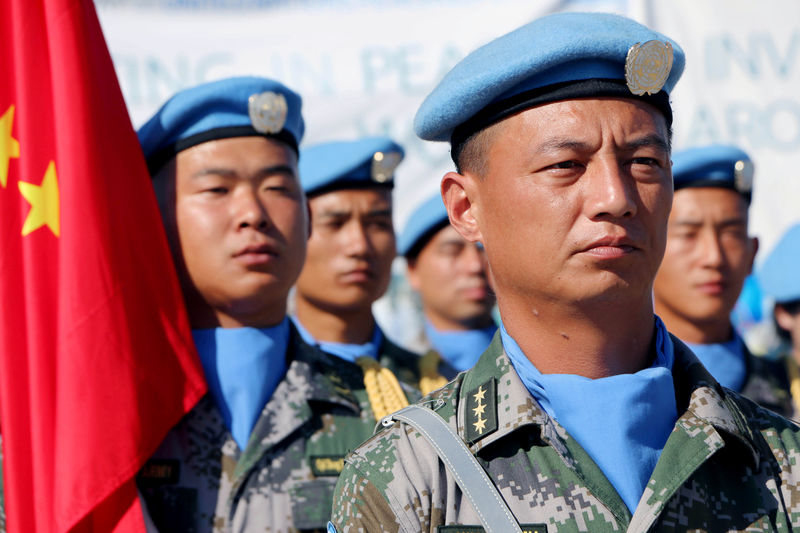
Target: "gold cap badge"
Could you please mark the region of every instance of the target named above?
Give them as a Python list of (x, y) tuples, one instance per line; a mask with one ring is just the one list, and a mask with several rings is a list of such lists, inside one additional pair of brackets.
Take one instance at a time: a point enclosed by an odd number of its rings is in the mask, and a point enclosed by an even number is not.
[(373, 156), (371, 168), (371, 176), (374, 182), (384, 183), (392, 179), (395, 170), (402, 160), (402, 155), (398, 152), (376, 152)]
[(734, 182), (736, 190), (741, 193), (750, 193), (752, 190), (754, 175), (754, 165), (752, 161), (746, 160), (738, 160), (734, 166)]
[(279, 132), (283, 129), (288, 113), (288, 106), (285, 98), (283, 94), (268, 91), (258, 94), (254, 94), (249, 97), (248, 106), (249, 117), (255, 130), (261, 133), (265, 133), (274, 134)]
[(634, 44), (628, 51), (625, 67), (625, 75), (628, 88), (634, 95), (654, 94), (660, 91), (668, 78), (673, 64), (673, 48), (669, 42), (651, 40), (646, 42)]

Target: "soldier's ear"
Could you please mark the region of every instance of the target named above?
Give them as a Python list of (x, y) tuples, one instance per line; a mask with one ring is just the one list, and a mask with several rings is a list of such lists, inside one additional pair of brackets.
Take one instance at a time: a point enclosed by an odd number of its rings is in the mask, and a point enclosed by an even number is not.
[(752, 270), (754, 263), (755, 258), (759, 248), (759, 241), (758, 237), (749, 237), (749, 241), (750, 262), (749, 260), (750, 265), (748, 273), (752, 273)]
[(407, 259), (407, 279), (411, 288), (416, 291), (419, 291), (421, 286), (421, 280), (418, 272), (416, 268), (416, 259)]
[(774, 315), (776, 321), (781, 328), (789, 332), (793, 331), (796, 320), (800, 320), (800, 318), (796, 316), (780, 304), (776, 304), (774, 308)]
[(307, 235), (307, 239), (310, 239), (312, 232), (312, 222), (311, 218), (312, 216), (310, 204), (309, 200), (307, 198), (305, 199), (306, 215)]
[(448, 172), (441, 180), (441, 192), (448, 214), (451, 223), (461, 236), (471, 242), (479, 242), (483, 240), (478, 221), (480, 217), (480, 205), (476, 182), (479, 178), (466, 173)]

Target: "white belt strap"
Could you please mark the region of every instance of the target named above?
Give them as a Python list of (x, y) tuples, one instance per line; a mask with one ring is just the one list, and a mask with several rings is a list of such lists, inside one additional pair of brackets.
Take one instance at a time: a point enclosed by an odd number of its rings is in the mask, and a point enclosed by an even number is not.
[(475, 509), (487, 533), (499, 532), (522, 533), (521, 529), (500, 493), (464, 442), (448, 424), (432, 410), (416, 405), (410, 405), (384, 418), (382, 422), (384, 426), (391, 425), (391, 420), (398, 420), (407, 423), (424, 436), (434, 448), (439, 456)]

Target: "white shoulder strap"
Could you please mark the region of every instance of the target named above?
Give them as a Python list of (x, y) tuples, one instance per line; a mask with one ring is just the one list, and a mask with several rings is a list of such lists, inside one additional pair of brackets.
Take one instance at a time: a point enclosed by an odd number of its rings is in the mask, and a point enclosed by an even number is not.
[(523, 533), (503, 498), (480, 464), (463, 441), (449, 425), (432, 410), (416, 405), (410, 405), (384, 418), (382, 422), (384, 426), (391, 425), (393, 420), (405, 422), (422, 434), (430, 443), (476, 511), (487, 533), (500, 532)]

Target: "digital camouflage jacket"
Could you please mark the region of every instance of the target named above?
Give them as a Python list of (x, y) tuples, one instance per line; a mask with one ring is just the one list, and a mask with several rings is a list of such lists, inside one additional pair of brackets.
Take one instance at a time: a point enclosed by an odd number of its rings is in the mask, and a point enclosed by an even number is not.
[[(240, 450), (227, 428), (212, 398), (208, 395), (174, 428), (138, 475), (137, 480), (149, 517), (159, 532), (216, 533), (324, 531), (330, 512), (333, 488), (342, 467), (344, 456), (372, 434), (376, 423), (364, 389), (362, 369), (357, 365), (327, 354), (304, 343), (293, 329), (287, 354), (288, 371), (263, 410), (244, 451)], [(394, 369), (403, 369), (407, 355), (414, 357), (406, 363), (416, 368), (416, 357), (393, 345), (386, 345), (380, 362)], [(419, 400), (419, 394), (404, 386), (410, 401)]]
[(767, 408), (795, 421), (800, 413), (796, 413), (790, 390), (790, 383), (785, 359), (773, 360), (764, 357), (754, 356), (745, 346), (746, 379), (741, 391), (742, 395)]
[[(436, 410), (464, 439), (499, 490), (525, 531), (547, 532), (668, 531), (789, 531), (800, 526), (800, 427), (721, 386), (709, 374), (687, 347), (673, 337), (675, 356), (673, 372), (679, 417), (633, 516), (595, 463), (569, 434), (542, 410), (518, 378), (497, 336), (474, 368), (420, 402)], [(347, 458), (335, 492), (332, 520), (338, 531), (465, 532), (481, 531), (479, 518), (429, 443), (417, 432), (401, 422), (379, 432)]]

